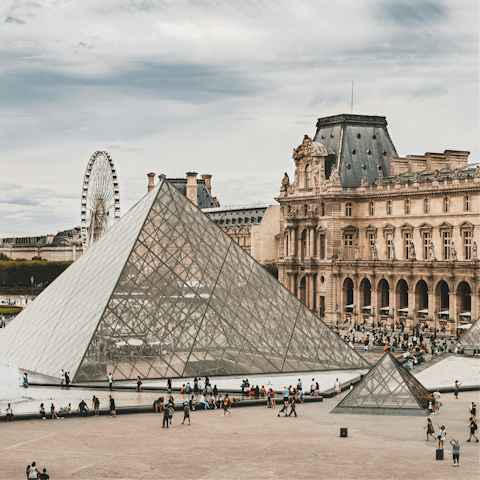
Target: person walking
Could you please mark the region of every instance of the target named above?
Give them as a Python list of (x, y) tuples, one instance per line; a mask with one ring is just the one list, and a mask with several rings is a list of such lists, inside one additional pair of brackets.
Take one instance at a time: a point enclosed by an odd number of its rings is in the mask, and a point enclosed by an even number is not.
[(439, 432), (438, 437), (437, 436), (439, 442), (438, 447), (439, 450), (443, 450), (445, 437), (446, 437), (446, 431), (445, 426), (441, 426), (436, 422), (435, 422), (438, 428), (439, 428)]
[(109, 384), (109, 388), (111, 392), (113, 389), (113, 377), (112, 373), (109, 373), (108, 380)]
[(314, 378), (312, 378), (312, 382), (310, 388), (310, 395), (313, 396), (315, 391), (315, 382)]
[(287, 413), (289, 401), (289, 389), (285, 388), (287, 387), (285, 385), (283, 392), (283, 406), (281, 410), (279, 412), (277, 416), (280, 417), (280, 414), (283, 413), (287, 416)]
[(190, 408), (188, 404), (188, 402), (184, 402), (184, 407), (183, 405), (184, 413), (184, 417), (182, 422), (182, 426), (184, 424), (186, 419), (188, 419), (188, 425), (190, 425)]
[(476, 418), (476, 405), (473, 401), (469, 407), (469, 411), (470, 413), (471, 419), (475, 420)]
[(337, 377), (334, 384), (334, 388), (337, 398), (339, 398), (339, 395), (341, 392), (339, 379)]
[(44, 405), (45, 404), (41, 403), (39, 411), (40, 416), (42, 420), (45, 419), (46, 419), (46, 414), (45, 410)]
[(436, 402), (435, 398), (432, 393), (429, 398), (429, 399), (431, 406), (432, 414), (436, 414)]
[(430, 436), (436, 440), (434, 429), (432, 422), (430, 418), (428, 418), (427, 421), (427, 426), (423, 428), (426, 429), (427, 429), (427, 436), (426, 441), (429, 441), (429, 436)]
[(141, 391), (141, 387), (142, 383), (140, 376), (137, 376), (136, 383), (137, 383), (136, 390), (137, 391)]
[(28, 386), (28, 377), (26, 372), (25, 371), (23, 378), (23, 386), (24, 388), (28, 388), (29, 384)]
[(458, 399), (459, 390), (459, 386), (462, 384), (457, 381), (459, 380), (456, 380), (455, 383), (454, 389), (454, 393), (455, 399)]
[(170, 410), (167, 405), (167, 408), (164, 409), (163, 416), (163, 423), (162, 428), (169, 428)]
[(13, 410), (10, 403), (8, 403), (8, 405), (5, 411), (6, 413), (6, 421), (14, 421), (14, 415)]
[(100, 402), (99, 398), (94, 395), (93, 397), (92, 404), (94, 411), (95, 416), (98, 417), (99, 415)]
[(470, 430), (470, 435), (468, 440), (466, 441), (470, 443), (472, 436), (476, 439), (476, 442), (480, 441), (479, 440), (475, 434), (475, 432), (478, 428), (478, 427), (474, 419), (472, 419), (469, 426)]
[(51, 417), (52, 419), (57, 418), (58, 418), (57, 416), (57, 412), (56, 412), (54, 404), (52, 402), (51, 407), (51, 411), (52, 417)]
[(290, 398), (289, 404), (290, 408), (290, 413), (287, 415), (291, 417), (292, 413), (297, 417), (296, 408), (296, 403), (295, 396), (292, 395)]
[(455, 467), (459, 467), (460, 446), (460, 441), (453, 439), (449, 442), (452, 446), (453, 462), (453, 466)]
[(38, 475), (38, 480), (49, 480), (50, 478), (46, 471), (46, 468), (43, 468), (43, 472)]
[(32, 462), (32, 463), (29, 467), (28, 465), (26, 473), (27, 475), (27, 479), (37, 479), (40, 472), (36, 466), (36, 462)]
[(115, 402), (114, 398), (110, 395), (109, 394), (110, 417), (116, 417), (116, 411)]
[(70, 382), (70, 372), (65, 372), (65, 387), (68, 388), (69, 388)]
[(64, 369), (61, 370), (61, 374), (60, 381), (61, 379), (60, 387), (63, 387), (64, 386), (65, 378), (65, 373)]
[(436, 414), (440, 413), (440, 408), (442, 405), (441, 401), (440, 403), (441, 394), (439, 391), (439, 389), (438, 389), (433, 393), (433, 397), (435, 398), (435, 412)]
[(275, 397), (276, 393), (272, 390), (274, 389), (270, 389), (269, 395), (270, 401), (270, 405), (272, 408), (276, 407)]
[(227, 412), (230, 416), (231, 414), (231, 412), (229, 410), (229, 409), (231, 405), (231, 401), (227, 393), (223, 401), (224, 416), (225, 416)]

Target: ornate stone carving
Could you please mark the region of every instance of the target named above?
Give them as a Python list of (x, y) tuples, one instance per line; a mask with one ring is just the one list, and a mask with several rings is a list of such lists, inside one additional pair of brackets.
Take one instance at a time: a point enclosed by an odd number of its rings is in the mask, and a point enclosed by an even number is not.
[(457, 253), (456, 251), (454, 242), (453, 241), (450, 247), (450, 260), (452, 261), (456, 261), (457, 259)]
[(434, 244), (432, 243), (430, 243), (428, 251), (429, 253), (429, 261), (434, 262), (432, 261), (436, 261), (435, 252)]
[(411, 260), (416, 260), (416, 257), (415, 246), (413, 242), (411, 242), (409, 248), (409, 256)]
[(395, 245), (393, 242), (391, 245), (391, 260), (393, 261), (397, 260), (396, 259)]
[(477, 249), (477, 245), (476, 242), (474, 242), (472, 248), (472, 260), (476, 262), (478, 259)]
[(312, 204), (313, 205), (309, 205), (307, 212), (307, 215), (310, 216), (316, 216), (318, 211), (318, 209), (316, 205)]
[(476, 165), (478, 166), (476, 167), (474, 176), (478, 178), (479, 176), (480, 178), (480, 165)]
[(383, 185), (384, 183), (384, 178), (383, 176), (379, 176), (376, 181), (377, 184), (379, 185)]
[(369, 184), (368, 181), (367, 177), (362, 177), (361, 182), (361, 187), (368, 187)]
[(339, 260), (343, 260), (344, 259), (343, 255), (342, 244), (340, 243), (338, 247), (338, 258)]
[(374, 242), (371, 246), (372, 261), (373, 260), (375, 261), (378, 260), (378, 251)]
[(358, 243), (355, 243), (355, 260), (359, 260), (360, 258), (360, 249)]
[(441, 172), (439, 170), (435, 170), (435, 178), (436, 180), (440, 180), (441, 178)]
[(421, 179), (421, 174), (417, 172), (418, 173), (415, 173), (414, 179), (415, 183), (419, 183)]
[(462, 177), (462, 170), (460, 168), (456, 168), (454, 172), (454, 177), (457, 179), (461, 179)]
[(337, 169), (333, 166), (331, 170), (331, 172), (329, 180), (334, 184), (339, 184), (341, 183), (339, 174)]

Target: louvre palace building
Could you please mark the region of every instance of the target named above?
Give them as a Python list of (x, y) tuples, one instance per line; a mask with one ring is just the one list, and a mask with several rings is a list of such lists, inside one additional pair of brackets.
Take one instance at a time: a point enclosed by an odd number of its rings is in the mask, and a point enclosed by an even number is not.
[(319, 119), (314, 138), (305, 137), (293, 154), (295, 165), (294, 180), (284, 175), (278, 199), (280, 206), (280, 233), (278, 237), (278, 256), (279, 280), (312, 310), (329, 323), (344, 322), (391, 325), (400, 321), (409, 327), (420, 323), (453, 331), (455, 327), (477, 318), (479, 314), (479, 292), (478, 269), (480, 165), (468, 163), (469, 152), (453, 150), (399, 158), (388, 132), (385, 116), (338, 115)]

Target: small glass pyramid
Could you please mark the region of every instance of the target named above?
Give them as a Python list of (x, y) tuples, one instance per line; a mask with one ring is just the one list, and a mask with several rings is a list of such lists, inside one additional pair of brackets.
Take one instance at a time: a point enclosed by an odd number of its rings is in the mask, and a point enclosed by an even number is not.
[(467, 331), (460, 339), (460, 343), (462, 347), (469, 350), (474, 349), (478, 351), (480, 350), (480, 316), (472, 325)]
[(150, 378), (291, 372), (369, 367), (368, 363), (338, 336), (172, 185), (164, 179), (152, 190), (10, 324), (0, 338), (0, 348), (6, 349), (5, 358), (26, 370), (58, 377), (62, 368), (70, 372), (76, 382), (106, 380), (111, 371), (116, 379)]
[(415, 414), (422, 415), (428, 413), (428, 398), (430, 394), (426, 388), (408, 371), (399, 362), (391, 353), (387, 352), (371, 369), (361, 382), (355, 386), (339, 404), (333, 409), (332, 413), (388, 414)]

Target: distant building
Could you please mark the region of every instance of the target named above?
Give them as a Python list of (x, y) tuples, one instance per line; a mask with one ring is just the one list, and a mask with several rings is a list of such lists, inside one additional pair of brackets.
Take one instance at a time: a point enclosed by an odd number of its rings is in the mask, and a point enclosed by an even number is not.
[(70, 230), (60, 231), (55, 235), (47, 235), (32, 237), (12, 237), (0, 238), (0, 252), (13, 260), (21, 259), (28, 260), (35, 258), (51, 261), (71, 261), (75, 260), (81, 256), (83, 252), (83, 247), (81, 246), (80, 227)]
[(402, 321), (409, 326), (426, 323), (432, 327), (444, 326), (450, 330), (479, 316), (478, 268), (480, 165), (467, 163), (469, 152), (448, 150), (444, 152), (399, 158), (388, 134), (384, 117), (352, 115), (339, 115), (318, 120), (315, 139), (305, 136), (301, 145), (294, 151), (295, 179), (293, 184), (285, 173), (278, 199), (281, 210), (279, 245), (279, 280), (322, 318), (332, 323), (344, 321), (391, 324)]
[[(169, 182), (194, 203), (216, 224), (224, 230), (232, 239), (261, 264), (275, 264), (278, 260), (278, 242), (280, 227), (279, 223), (280, 206), (265, 203), (259, 204), (238, 205), (222, 207), (216, 197), (212, 196), (211, 175), (201, 175), (201, 179), (197, 179), (197, 173), (187, 173), (185, 178), (166, 178)], [(148, 192), (154, 187), (155, 174), (151, 173), (147, 175), (149, 179)], [(159, 175), (160, 180), (167, 177), (165, 175)]]

